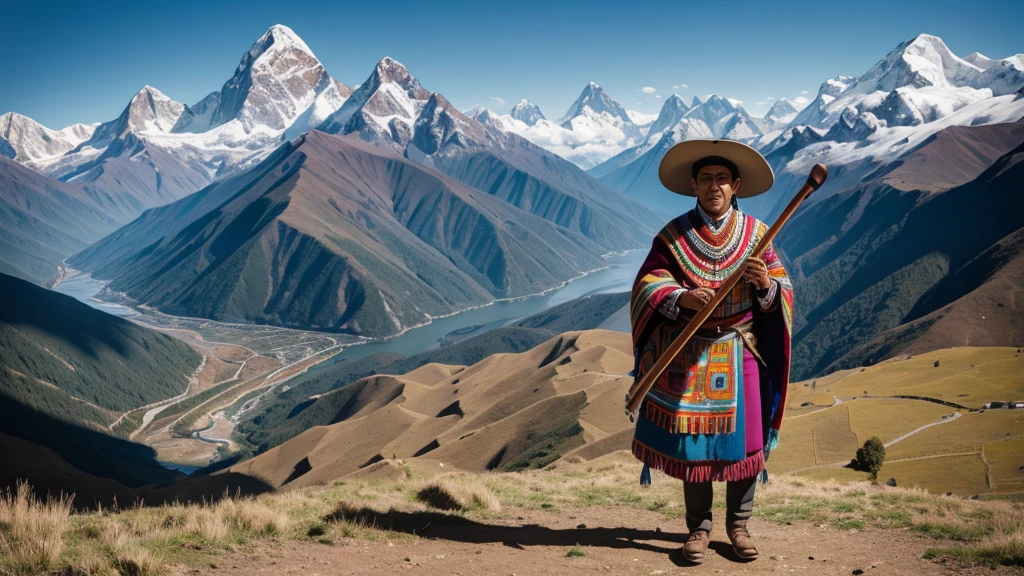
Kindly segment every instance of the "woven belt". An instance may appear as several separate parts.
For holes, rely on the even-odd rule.
[[[762,365],[767,365],[759,353],[756,347],[757,339],[753,331],[753,322],[749,321],[737,325],[724,328],[703,328],[698,330],[695,337],[706,340],[712,341],[721,337],[722,333],[727,332],[735,332],[741,339],[746,347]]]

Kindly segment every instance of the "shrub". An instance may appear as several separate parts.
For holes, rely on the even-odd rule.
[[[866,441],[862,447],[857,450],[856,457],[859,469],[870,473],[873,482],[877,483],[877,475],[883,465],[885,458],[885,449],[884,445],[878,437],[871,437]]]
[[[444,510],[461,510],[480,509],[498,512],[501,508],[499,501],[491,491],[481,483],[463,479],[449,478],[436,479],[417,492],[417,499],[432,507]]]

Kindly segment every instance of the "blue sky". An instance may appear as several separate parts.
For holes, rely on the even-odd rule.
[[[595,81],[627,108],[655,114],[665,96],[678,92],[688,101],[695,95],[714,93],[740,100],[753,115],[764,114],[773,98],[813,97],[822,81],[837,74],[860,75],[900,42],[925,32],[939,36],[961,57],[975,51],[997,59],[1024,51],[1019,25],[1024,21],[1024,2],[794,2],[786,4],[734,2],[725,10],[718,3],[644,2],[414,2],[315,3],[298,1],[182,2],[5,2],[0,5],[0,54],[5,55],[0,90],[0,113],[15,110],[55,129],[76,122],[96,123],[114,118],[141,87],[150,83],[174,99],[190,105],[221,86],[232,74],[243,52],[272,24],[286,24],[304,39],[332,75],[349,86],[363,82],[379,59],[388,55],[404,63],[426,88],[445,94],[461,110],[480,103],[503,113],[522,97],[534,101],[550,119],[561,116],[589,81]]]

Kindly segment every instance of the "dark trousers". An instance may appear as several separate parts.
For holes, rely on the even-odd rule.
[[[687,528],[691,532],[698,529],[710,532],[712,528],[712,512],[713,490],[711,482],[684,482],[684,496]],[[747,520],[751,517],[756,484],[756,476],[750,478],[726,483],[726,530],[730,529],[740,525],[745,525]]]

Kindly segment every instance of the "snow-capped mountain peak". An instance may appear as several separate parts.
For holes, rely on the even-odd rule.
[[[927,34],[921,34],[896,46],[891,52],[857,80],[855,88],[857,93],[865,94],[879,90],[889,92],[898,88],[958,88],[991,89],[994,96],[1013,93],[1024,81],[1024,65],[1017,66],[1017,59],[1011,58],[995,61],[976,53],[965,59],[956,56],[939,37]]]
[[[863,86],[862,90],[880,90],[888,92],[897,88],[908,86],[919,88],[928,86],[949,87],[953,80],[963,76],[969,71],[979,71],[977,67],[955,56],[940,38],[927,34],[921,34],[898,45],[884,58],[858,79],[858,85]]]
[[[118,118],[99,125],[88,140],[82,144],[94,149],[99,149],[107,146],[113,141],[124,137],[128,134],[151,133],[167,133],[179,123],[183,115],[190,114],[184,104],[174,101],[152,86],[146,85],[132,97]]]
[[[775,102],[769,111],[767,115],[774,115],[779,116],[798,112],[796,108],[787,98],[781,98]]]
[[[57,131],[47,128],[30,118],[14,112],[9,112],[0,116],[0,155],[7,156],[19,162],[30,162],[50,158],[64,153],[90,137],[95,128],[82,124],[76,124]]]
[[[583,90],[578,98],[570,107],[565,115],[556,122],[569,129],[573,119],[586,114],[588,109],[590,114],[597,115],[606,114],[625,123],[633,124],[625,109],[615,100],[606,94],[602,88],[594,82],[590,82]]]
[[[647,139],[650,140],[652,136],[676,125],[682,120],[689,108],[680,96],[674,94],[666,99],[657,117],[651,126],[648,133]]]
[[[737,105],[738,101],[714,94],[707,97],[702,103],[689,109],[683,117],[688,118],[700,119],[710,128],[715,137],[746,141],[750,140],[762,134],[761,128],[757,123],[742,107]]]
[[[797,109],[787,98],[781,98],[776,101],[763,118],[773,125],[782,125],[787,124],[795,118],[798,113]]]
[[[998,61],[990,59],[978,52],[975,52],[963,58],[964,60],[983,70],[987,69],[996,63]]]
[[[513,107],[510,113],[511,117],[523,122],[529,126],[534,126],[540,120],[545,118],[538,106],[526,99],[522,99]]]
[[[322,93],[333,88],[339,90],[338,96],[332,99],[344,99],[349,91],[330,77],[320,62],[305,43],[287,26],[275,25],[262,35],[243,56],[233,76],[222,87],[219,105],[211,117],[210,128],[238,119],[246,133],[260,127],[282,130],[291,126],[296,119],[307,110]]]
[[[360,85],[337,111],[325,119],[317,128],[323,131],[346,134],[357,132],[366,140],[376,142],[381,140],[402,146],[412,137],[413,124],[432,93],[421,86],[404,65],[390,57],[385,57],[377,64],[367,80]]]
[[[185,110],[185,105],[171,99],[152,86],[146,84],[131,100],[127,108],[127,123],[125,127],[134,132],[156,131],[163,132],[170,131]]]
[[[450,146],[463,148],[475,142],[483,142],[486,138],[483,127],[479,122],[474,122],[460,112],[445,98],[440,94],[434,91],[426,101],[415,124],[411,143],[421,152],[428,155],[443,151]]]
[[[272,45],[276,46],[280,49],[297,49],[308,53],[312,56],[312,52],[306,43],[290,28],[281,24],[276,24],[271,26],[260,40],[264,41],[268,39],[273,39]],[[257,45],[262,44],[258,40]]]
[[[876,119],[889,126],[927,123],[950,114],[966,106],[994,96],[1012,94],[1024,84],[1024,60],[1016,56],[995,61],[976,53],[965,59],[957,57],[940,38],[929,34],[921,34],[898,45],[865,73],[856,79],[841,76],[823,83],[816,98],[790,122],[790,126],[807,125],[827,129],[851,106],[862,112],[871,112]]]
[[[401,84],[404,86],[412,82],[416,82],[404,65],[390,57],[385,57],[379,61],[375,67],[374,76],[371,77],[371,81],[375,80],[378,83],[393,82]]]
[[[505,128],[500,115],[485,107],[478,105],[467,112],[462,113],[486,126],[490,126],[504,132]]]

